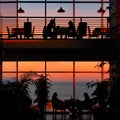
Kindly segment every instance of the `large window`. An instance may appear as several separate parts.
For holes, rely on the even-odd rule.
[[[0,16],[2,16],[0,20],[0,32],[4,34],[2,37],[5,38],[7,38],[7,31],[6,26],[8,26],[10,30],[15,27],[20,27],[21,29],[24,25],[25,24],[23,23],[28,21],[32,23],[32,26],[35,26],[34,37],[34,38],[38,38],[41,37],[43,30],[44,26],[46,26],[49,22],[50,19],[55,18],[56,26],[62,26],[64,27],[68,25],[68,21],[72,19],[74,23],[77,30],[78,25],[80,21],[87,22],[87,25],[92,27],[91,31],[92,30],[96,27],[100,27],[101,25],[101,14],[96,11],[101,8],[101,4],[100,0],[82,0],[84,1],[76,0],[34,0],[2,0],[0,6]],[[109,11],[110,10],[106,9],[109,5],[109,0],[104,0],[103,9],[105,10],[104,17],[104,21],[103,19],[105,29],[107,27],[108,27],[106,16],[107,18],[109,15]],[[57,10],[60,9],[61,6],[65,11],[64,13],[58,13]],[[16,11],[20,9],[21,7],[24,11],[23,13],[19,12]]]
[[[46,0],[46,10],[47,16],[52,16],[50,17],[59,16],[73,16],[73,2],[77,2],[75,4],[75,16],[86,16],[84,17],[89,16],[99,16],[100,14],[98,15],[97,10],[101,7],[101,3],[99,2],[100,0],[81,0],[83,1],[73,0]],[[24,2],[22,3],[20,2],[25,0],[18,0],[18,4],[19,8],[21,6],[25,11],[25,13],[23,14],[18,14],[21,16],[44,16],[45,14],[45,0],[36,0],[36,2],[35,2],[32,0],[26,0],[30,2],[28,3]],[[57,14],[57,10],[62,6],[65,11],[65,13],[59,14],[58,12]],[[104,8],[106,8],[109,4],[109,0],[104,0],[105,4],[104,2]],[[108,11],[106,11],[105,16],[108,16]],[[95,3],[93,2],[95,1]]]
[[[6,80],[11,80],[13,81],[18,79],[19,80],[20,75],[25,73],[34,72],[45,75],[45,71],[48,75],[49,73],[49,79],[51,80],[52,84],[50,91],[50,99],[53,93],[54,92],[58,92],[59,97],[64,100],[69,98],[74,97],[74,93],[76,98],[83,99],[83,92],[88,92],[90,96],[91,94],[93,89],[89,89],[86,87],[86,83],[89,81],[94,81],[98,80],[100,81],[104,76],[104,79],[109,77],[108,71],[109,69],[109,64],[108,62],[104,62],[103,68],[100,67],[101,63],[101,61],[84,62],[80,61],[73,62],[73,61],[64,62],[58,61],[46,61],[48,62],[42,61],[31,62],[27,61],[17,61],[19,62],[13,61],[11,62],[9,61],[5,62],[3,62],[3,82],[6,82]],[[31,90],[34,90],[34,86],[31,86]],[[32,97],[34,98],[34,96],[32,93]],[[74,83],[75,81],[75,85],[74,87]],[[103,70],[105,71],[102,71]]]

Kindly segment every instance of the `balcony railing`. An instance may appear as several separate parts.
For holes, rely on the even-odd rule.
[[[110,37],[110,27],[108,19],[108,17],[103,17],[101,20],[101,17],[74,17],[76,18],[70,17],[46,17],[48,18],[42,17],[9,17],[3,17],[1,18],[3,22],[2,23],[2,33],[1,38],[4,39],[26,39],[24,36],[26,34],[21,34],[21,38],[18,34],[18,37],[14,38],[8,36],[7,26],[9,29],[11,34],[12,30],[12,28],[24,28],[24,23],[26,22],[30,22],[31,24],[31,28],[30,28],[32,31],[34,26],[34,32],[33,37],[28,37],[27,39],[35,39],[43,40],[43,28],[48,25],[51,19],[54,19],[55,21],[55,26],[58,27],[62,27],[66,28],[68,27],[68,23],[71,19],[72,22],[74,18],[75,22],[76,23],[74,23],[76,31],[77,31],[78,26],[80,22],[84,22],[87,23],[86,30],[86,34],[82,36],[81,40],[82,39],[109,39]],[[65,37],[65,34],[60,33],[59,35],[58,33],[56,39],[66,39]],[[96,36],[90,36],[90,32],[92,34],[94,30]],[[77,39],[77,37],[74,38],[72,37],[68,38],[67,39]],[[98,31],[95,31],[95,28],[99,28],[100,29],[96,29]],[[102,26],[102,30],[101,28]],[[50,39],[49,37],[48,39]],[[28,29],[29,31],[29,28]]]

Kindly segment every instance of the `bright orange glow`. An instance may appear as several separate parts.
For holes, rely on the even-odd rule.
[[[49,62],[48,60],[47,65],[46,71],[50,76],[48,77],[50,77],[49,79],[53,81],[73,81],[73,62]],[[101,80],[101,71],[102,69],[97,65],[101,62],[99,61],[97,62],[75,62],[75,72],[76,70],[75,77],[74,75],[76,81],[86,81]],[[28,62],[18,62],[18,76],[26,72],[37,72],[39,74],[44,74],[45,72],[45,62],[43,61],[30,62],[26,61]],[[16,66],[16,62],[14,61],[12,62],[3,62],[3,77],[4,79],[7,78],[15,77],[17,73],[16,74],[17,69]],[[104,70],[106,73],[109,69],[109,65],[107,62],[104,66]],[[104,73],[104,78],[109,77],[109,74]]]

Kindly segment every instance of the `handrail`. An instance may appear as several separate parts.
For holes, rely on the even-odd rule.
[[[18,1],[18,3],[46,3],[44,2],[49,3],[73,3],[73,1],[59,1],[55,0],[57,1],[53,1],[51,0],[52,1],[48,1],[42,0],[44,1],[40,0],[42,1],[31,1],[33,0],[29,1],[24,1],[26,0],[22,1]],[[101,1],[94,1],[90,0],[92,1],[75,1],[75,3],[101,3]],[[0,3],[17,3],[17,1],[0,1]],[[107,1],[102,2],[104,3],[109,3],[109,0]]]
[[[54,19],[56,24],[56,26],[64,27],[68,27],[68,24],[69,20],[73,21],[73,17],[69,16],[70,17],[53,17],[55,16],[51,17],[35,16],[34,17],[30,16],[25,17],[23,16],[15,17],[17,16],[1,16],[2,22],[3,20],[2,29],[2,37],[3,39],[7,39],[8,38],[7,35],[7,31],[6,27],[9,27],[10,31],[11,29],[16,27],[16,22],[17,18],[19,20],[18,25],[18,27],[22,28],[24,27],[24,23],[26,22],[30,22],[32,23],[32,27],[35,26],[34,35],[33,39],[43,39],[43,29],[45,25],[45,19],[48,26],[49,21],[52,19]],[[89,17],[74,17],[76,22],[75,21],[75,25],[76,31],[79,24],[79,22],[86,22],[88,27],[89,25],[90,27],[91,32],[96,28],[100,28],[101,26],[101,17],[98,17],[93,16]],[[107,28],[107,31],[110,27],[109,22],[108,20],[108,17],[103,17],[104,24],[104,28]],[[88,39],[89,37],[89,33],[87,29],[86,34],[87,35],[82,38],[84,39]],[[107,32],[109,32],[108,30],[106,33],[107,36]],[[100,39],[102,38],[99,35]],[[60,37],[57,38],[60,39]],[[108,36],[107,37],[108,39]]]

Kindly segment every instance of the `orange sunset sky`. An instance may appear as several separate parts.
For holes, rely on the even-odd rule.
[[[47,73],[51,76],[49,76],[52,81],[72,81],[73,79],[73,72],[72,74],[73,68],[73,62],[59,62],[61,61],[55,62],[49,62],[48,60],[46,69]],[[80,62],[75,62],[75,71],[76,69],[75,77],[76,81],[82,81],[86,80],[88,81],[97,80],[101,80],[101,68],[97,65],[101,63],[100,61],[92,62],[86,62],[78,61]],[[35,71],[40,74],[44,74],[45,68],[44,64],[45,66],[44,60],[43,62],[37,61],[35,62],[18,62],[18,67],[19,77],[22,74],[26,72],[31,72],[31,71],[35,72]],[[3,73],[4,79],[7,78],[9,79],[10,75],[12,79],[13,76],[14,78],[16,74],[13,72],[16,72],[16,62],[12,61],[14,62],[3,62],[3,69],[4,75]],[[109,69],[109,64],[107,61],[106,64],[104,66],[104,71],[107,72]],[[104,78],[108,78],[109,74],[107,73],[104,73]]]

